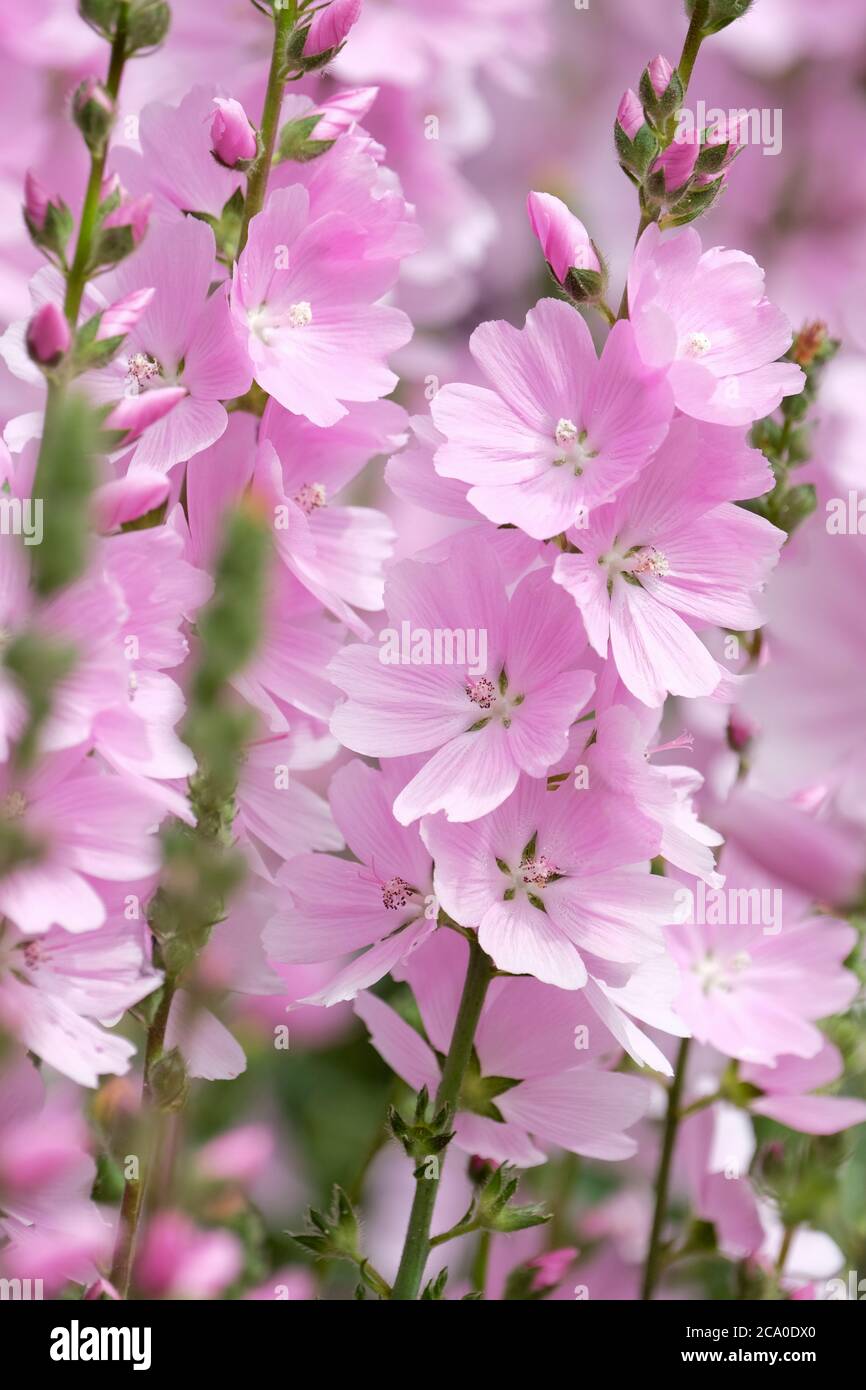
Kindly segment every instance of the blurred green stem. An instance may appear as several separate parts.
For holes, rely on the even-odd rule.
[[[680,1108],[688,1060],[690,1039],[684,1038],[680,1043],[673,1079],[668,1089],[667,1108],[655,1188],[656,1198],[652,1225],[644,1273],[641,1296],[643,1300],[652,1300],[661,1270],[662,1256],[662,1235],[667,1215],[668,1197],[671,1169],[680,1118]]]

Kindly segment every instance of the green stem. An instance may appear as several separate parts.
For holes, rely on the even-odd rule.
[[[656,1200],[641,1295],[643,1300],[651,1300],[661,1271],[662,1253],[661,1237],[666,1219],[671,1168],[680,1118],[680,1106],[688,1058],[690,1039],[685,1038],[680,1042],[674,1076],[668,1091],[667,1109],[659,1165],[656,1182]]]
[[[291,3],[275,12],[275,27],[273,47],[260,129],[262,151],[249,171],[243,220],[239,236],[237,255],[241,254],[246,244],[251,220],[263,208],[275,148],[286,76],[286,47],[297,16],[297,3]]]
[[[489,985],[494,975],[494,966],[473,937],[469,942],[470,959],[452,1039],[435,1102],[435,1110],[456,1111],[462,1083],[472,1052],[475,1033]],[[416,1188],[399,1269],[393,1288],[393,1299],[397,1301],[413,1301],[417,1299],[431,1245],[430,1230],[440,1176],[428,1177],[421,1171],[416,1179]],[[438,1162],[440,1175],[445,1155]]]
[[[484,1296],[486,1285],[492,1234],[490,1230],[483,1230],[480,1234],[471,1269],[471,1277],[472,1291]]]
[[[678,67],[678,72],[685,92],[689,83],[697,56],[704,38],[703,28],[706,22],[709,9],[709,0],[696,0]]]
[[[123,1300],[128,1297],[140,1221],[146,1191],[160,1151],[164,1116],[153,1113],[150,1107],[153,1099],[150,1086],[150,1070],[163,1054],[167,1023],[177,984],[166,977],[157,1011],[147,1033],[144,1067],[143,1098],[150,1139],[138,1177],[126,1179],[122,1198],[116,1243],[110,1276],[111,1281]]]
[[[71,327],[75,328],[87,279],[87,270],[91,253],[109,144],[107,137],[101,150],[91,155],[91,167],[83,204],[75,253],[67,281],[64,310]],[[116,31],[112,44],[106,88],[111,100],[116,102],[126,58],[127,16],[127,3],[122,3],[119,10]]]

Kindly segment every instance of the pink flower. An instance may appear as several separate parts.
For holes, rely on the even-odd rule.
[[[362,953],[335,976],[326,988],[303,1001],[328,1005],[353,998],[406,958],[436,929],[437,912],[433,905],[432,864],[417,827],[407,828],[397,822],[390,807],[407,771],[401,758],[376,771],[356,759],[338,770],[331,783],[330,800],[335,819],[355,857],[355,862],[325,854],[308,854],[287,859],[277,878],[289,902],[266,927],[263,940],[269,958],[279,963],[302,964],[334,959],[360,949]]]
[[[582,514],[615,496],[645,465],[666,434],[672,410],[670,391],[659,376],[645,371],[638,356],[631,327],[624,322],[613,326],[599,362],[585,321],[575,309],[561,301],[545,299],[529,312],[522,331],[502,322],[485,323],[473,333],[469,347],[493,388],[447,384],[436,395],[431,406],[433,421],[448,441],[436,454],[437,472],[472,484],[467,498],[491,522],[518,526],[536,539],[550,538],[571,526]]]
[[[527,206],[530,223],[556,279],[563,285],[571,268],[600,272],[601,268],[597,255],[584,225],[570,211],[560,199],[545,193],[532,192],[528,195]]]
[[[434,891],[445,911],[461,925],[477,928],[480,944],[502,970],[529,975],[563,989],[581,989],[588,981],[587,955],[593,972],[606,976],[595,960],[633,967],[666,952],[661,927],[675,918],[674,885],[648,872],[647,861],[658,852],[661,830],[624,798],[618,804],[593,796],[592,787],[580,791],[568,784],[549,790],[543,780],[523,777],[507,801],[490,814],[468,824],[449,824],[442,815],[423,819],[422,835],[435,864]],[[619,982],[628,977],[628,971],[619,971]]]
[[[119,409],[131,416],[149,415],[153,397],[158,402],[169,391],[174,392],[175,407],[164,421],[158,412],[135,454],[135,465],[167,471],[210,445],[224,432],[228,417],[221,401],[245,393],[253,379],[246,356],[233,334],[225,287],[209,292],[214,275],[215,237],[207,224],[190,217],[182,222],[162,225],[159,234],[118,267],[113,280],[121,295],[130,296],[144,287],[153,287],[156,293],[128,335],[122,355],[112,364],[109,377],[130,392]]]
[[[749,922],[732,924],[687,921],[668,929],[668,942],[681,971],[682,987],[675,1006],[698,1040],[711,1043],[726,1056],[773,1067],[782,1055],[813,1059],[825,1042],[814,1021],[845,1009],[857,992],[857,979],[842,965],[857,936],[848,924],[825,917],[813,917],[800,921],[785,920],[775,934]],[[731,889],[741,881],[728,874],[725,903],[732,902]],[[710,907],[703,916],[724,916]],[[745,891],[757,891],[755,884],[743,883]]]
[[[228,168],[236,168],[240,163],[254,160],[257,152],[257,137],[240,102],[232,98],[214,97],[214,104],[217,108],[211,124],[211,136],[213,152],[219,161]]]
[[[362,0],[330,0],[330,3],[321,8],[315,13],[303,46],[303,54],[307,57],[317,56],[340,45],[346,38],[351,29],[360,17],[362,6]]]
[[[555,1144],[574,1152],[604,1160],[624,1159],[636,1152],[636,1141],[626,1132],[646,1112],[652,1095],[648,1081],[606,1070],[617,1061],[619,1048],[584,1005],[581,996],[551,989],[533,980],[498,980],[490,989],[475,1037],[476,1062],[465,1085],[454,1124],[455,1144],[469,1153],[526,1167],[547,1161],[539,1143]],[[440,1078],[439,1054],[448,1053],[466,966],[467,943],[443,929],[413,955],[405,971],[416,998],[429,1044],[375,995],[363,994],[354,1009],[370,1031],[372,1043],[388,1063],[411,1087],[436,1092]],[[580,1050],[575,1041],[581,1028],[588,1045]]]
[[[135,1280],[144,1292],[154,1297],[207,1299],[217,1297],[241,1274],[244,1258],[243,1247],[238,1237],[228,1230],[199,1230],[183,1213],[166,1210],[157,1214],[146,1229],[144,1241],[135,1265]]]
[[[316,109],[320,119],[311,133],[311,138],[320,141],[334,140],[361,121],[368,112],[375,101],[379,91],[378,87],[368,86],[338,91]]]
[[[774,412],[784,396],[799,393],[805,378],[796,364],[776,361],[791,345],[792,335],[787,318],[764,296],[764,273],[750,255],[718,247],[703,252],[700,235],[688,227],[665,239],[653,223],[645,231],[633,255],[628,282],[630,313],[638,351],[648,367],[666,370],[677,407],[686,414],[718,424],[744,425]]]
[[[388,647],[357,644],[342,650],[331,664],[332,679],[349,697],[332,715],[331,730],[347,746],[364,755],[391,757],[414,753],[432,754],[395,800],[394,814],[403,825],[426,813],[444,810],[451,820],[469,821],[499,806],[516,786],[521,769],[537,779],[565,752],[569,727],[586,703],[595,684],[592,675],[578,668],[583,634],[567,604],[559,603],[545,570],[527,576],[508,601],[495,556],[476,544],[454,546],[448,560],[433,564],[405,561],[393,566],[386,581],[385,602],[391,626]],[[451,663],[436,664],[432,643],[436,633],[462,633],[480,645],[475,662],[467,645],[451,653]],[[411,634],[420,628],[421,642],[414,656],[403,651],[401,633]]]
[[[612,503],[592,511],[586,526],[570,533],[577,551],[558,557],[552,578],[572,595],[581,612],[591,644],[601,657],[608,656],[608,642],[622,682],[644,705],[660,706],[667,692],[691,697],[713,694],[724,673],[693,630],[716,625],[751,631],[764,621],[754,601],[777,559],[785,534],[763,519],[731,502],[759,495],[773,485],[765,459],[758,451],[747,448],[740,432],[677,418],[659,452],[635,484]]]
[[[836,1082],[843,1075],[844,1063],[839,1050],[825,1038],[820,1049],[814,1056],[805,1059],[799,1056],[779,1056],[772,1066],[749,1062],[740,1069],[740,1079],[761,1089],[764,1094],[749,1103],[752,1113],[766,1116],[793,1129],[810,1134],[834,1134],[866,1121],[866,1102],[853,1098],[810,1093]]]
[[[26,337],[27,347],[32,358],[42,366],[55,366],[68,350],[71,343],[71,335],[68,322],[62,310],[54,302],[48,301],[36,312],[28,325]]]
[[[162,815],[149,792],[138,782],[102,772],[81,750],[71,750],[43,759],[33,773],[15,783],[8,765],[0,769],[0,793],[4,815],[41,846],[41,856],[34,862],[24,862],[0,879],[0,910],[26,934],[43,934],[55,923],[74,933],[94,930],[106,920],[107,912],[103,895],[109,883],[128,883],[145,880],[158,868],[160,856],[154,831]]]
[[[264,1173],[274,1154],[275,1142],[273,1132],[269,1126],[261,1124],[247,1124],[220,1134],[202,1147],[198,1153],[196,1163],[198,1169],[206,1178],[220,1182],[252,1183]]]
[[[398,262],[391,258],[369,258],[367,233],[341,212],[311,219],[309,193],[299,185],[272,191],[264,211],[251,220],[248,242],[234,270],[231,305],[239,341],[247,347],[255,378],[281,405],[321,426],[333,425],[347,413],[346,402],[374,400],[389,393],[398,380],[385,364],[386,355],[408,342],[412,324],[401,311],[377,303],[396,278]]]

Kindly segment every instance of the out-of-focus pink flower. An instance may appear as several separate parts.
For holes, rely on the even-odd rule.
[[[311,138],[321,141],[335,140],[343,133],[362,120],[374,103],[380,89],[374,85],[343,90],[329,97],[324,104],[315,109],[320,115],[320,119],[311,134]]]
[[[331,0],[331,3],[316,12],[309,28],[302,52],[305,57],[314,57],[336,47],[342,43],[360,16],[362,7],[362,0]]]
[[[155,1297],[206,1299],[217,1297],[235,1280],[243,1266],[243,1247],[237,1236],[226,1230],[203,1230],[196,1227],[182,1212],[164,1211],[155,1216],[148,1226],[135,1268],[135,1280],[143,1292]]]
[[[211,124],[211,136],[213,152],[222,164],[229,168],[236,168],[240,163],[253,160],[257,152],[257,137],[241,103],[232,98],[214,97],[214,104],[217,108]]]
[[[824,1039],[819,1051],[810,1058],[786,1055],[777,1057],[773,1066],[747,1062],[740,1070],[742,1080],[760,1088],[764,1094],[750,1103],[751,1112],[769,1117],[793,1129],[806,1133],[823,1135],[834,1134],[866,1121],[866,1103],[857,1098],[822,1094],[810,1094],[839,1080],[844,1070],[843,1058],[839,1051],[828,1039]]]
[[[40,364],[46,366],[56,365],[69,348],[71,343],[71,335],[69,325],[65,315],[60,307],[52,301],[48,301],[35,313],[28,326],[26,336],[27,347],[31,357]]]
[[[206,1177],[220,1181],[232,1181],[248,1185],[255,1181],[267,1167],[273,1155],[275,1143],[273,1131],[265,1124],[250,1124],[227,1131],[209,1142],[198,1152],[197,1163],[199,1171]]]
[[[170,481],[166,475],[155,470],[141,468],[133,470],[123,477],[104,484],[95,491],[92,504],[94,523],[101,533],[108,534],[119,529],[123,524],[137,519],[156,509],[167,500],[170,489]]]
[[[566,206],[561,200],[552,195],[533,191],[528,195],[527,209],[532,229],[557,280],[563,285],[571,268],[600,272],[601,268],[597,255],[584,225]]]

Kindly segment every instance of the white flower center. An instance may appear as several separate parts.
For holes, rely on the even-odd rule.
[[[576,477],[581,475],[587,462],[596,457],[597,451],[591,449],[587,443],[587,432],[580,429],[570,418],[559,418],[554,433],[554,440],[558,450],[552,461],[555,467],[568,466],[572,468]]]
[[[711,340],[704,332],[694,332],[688,336],[683,346],[683,355],[690,358],[697,358],[702,356],[708,351],[711,346]]]
[[[649,575],[655,577],[664,577],[669,573],[670,565],[666,556],[652,545],[641,551],[635,556],[631,571],[633,575]]]
[[[751,964],[751,958],[747,952],[741,951],[724,961],[710,953],[694,964],[693,970],[700,982],[702,991],[706,996],[713,992],[728,993],[732,992],[737,976]]]
[[[307,327],[312,321],[313,317],[311,304],[307,301],[300,301],[290,306],[288,314],[288,323],[294,328]]]

